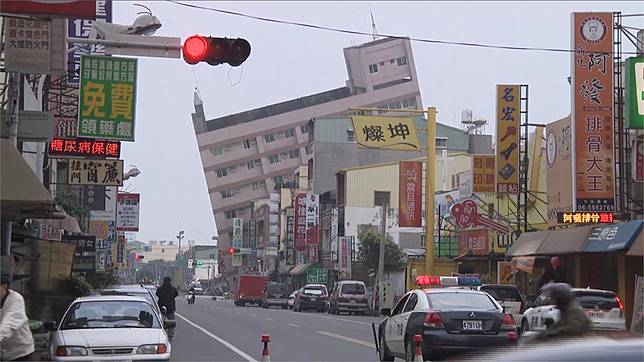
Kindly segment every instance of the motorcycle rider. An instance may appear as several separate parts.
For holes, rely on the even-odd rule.
[[[194,304],[195,300],[196,291],[193,285],[191,285],[188,290],[189,298],[188,300],[189,304]]]
[[[551,338],[574,337],[582,336],[591,330],[591,322],[584,312],[580,305],[575,301],[569,284],[563,283],[548,283],[542,288],[542,292],[549,296],[556,306],[560,313],[560,318],[558,322],[542,333],[538,338],[542,340]]]
[[[158,302],[159,308],[165,307],[167,311],[166,315],[166,319],[174,320],[175,318],[176,305],[175,304],[175,299],[179,294],[177,289],[172,285],[170,276],[166,276],[163,280],[163,283],[161,287],[157,288],[156,294],[158,298]],[[171,340],[174,335],[174,328],[168,328],[168,336]]]

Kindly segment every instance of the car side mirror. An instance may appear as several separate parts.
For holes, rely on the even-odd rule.
[[[174,320],[165,320],[163,324],[164,326],[164,328],[175,328],[176,326],[176,321]]]
[[[167,316],[167,307],[163,306],[162,308],[161,306],[161,314],[165,316],[166,314]]]
[[[382,308],[380,312],[381,312],[381,315],[386,316],[387,316],[387,317],[391,315],[391,309],[389,308]]]
[[[46,321],[43,326],[46,331],[55,331],[58,327],[58,323],[55,321]]]

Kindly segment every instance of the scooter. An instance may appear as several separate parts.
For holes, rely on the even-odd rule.
[[[196,299],[196,297],[194,292],[188,292],[186,295],[186,297],[188,304],[194,304]]]
[[[164,305],[161,309],[162,316],[164,329],[165,329],[169,340],[172,341],[174,337],[174,330],[176,326],[176,321],[171,319],[167,319],[167,309]]]

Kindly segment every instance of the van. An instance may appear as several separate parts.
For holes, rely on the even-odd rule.
[[[288,300],[289,296],[286,285],[277,283],[271,283],[267,285],[264,295],[264,298],[262,302],[262,307],[266,309],[272,306],[278,306],[284,309],[288,309]]]

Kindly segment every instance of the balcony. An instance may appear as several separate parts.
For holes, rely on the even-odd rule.
[[[221,192],[218,191],[210,194],[211,204],[214,209],[218,210],[230,207],[236,205],[242,207],[239,205],[248,206],[250,201],[264,198],[268,198],[268,194],[266,186],[260,186],[256,191],[251,187],[246,187],[236,190],[231,197],[222,198]]]

